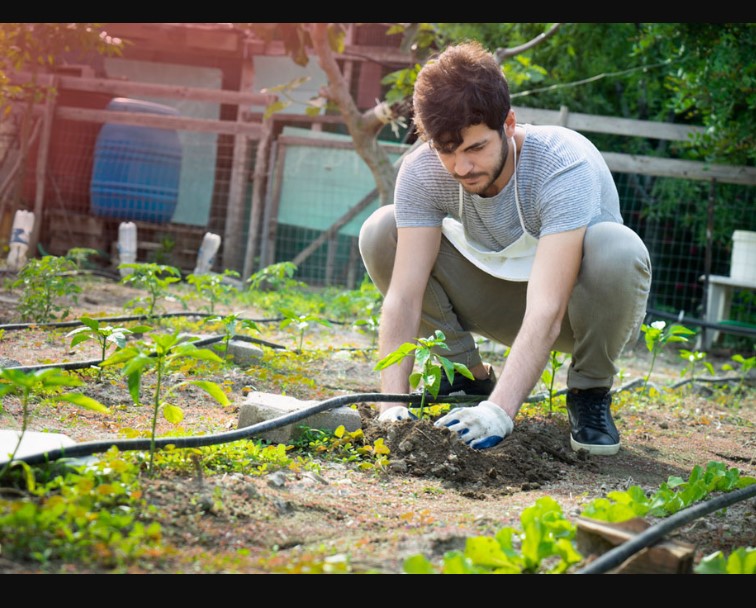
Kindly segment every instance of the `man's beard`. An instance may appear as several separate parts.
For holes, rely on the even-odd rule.
[[[467,178],[482,176],[486,176],[490,178],[481,186],[474,186],[472,190],[465,186],[462,182],[462,178],[458,177],[457,178],[468,193],[483,196],[485,193],[498,178],[504,169],[509,153],[508,141],[505,138],[503,141],[499,163],[491,174],[485,173],[477,173],[470,175],[464,177]]]

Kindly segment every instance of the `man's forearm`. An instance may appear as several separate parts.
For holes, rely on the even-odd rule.
[[[494,389],[489,399],[504,409],[513,420],[524,402],[537,383],[548,361],[552,347],[557,338],[560,321],[527,320],[527,317],[512,346]]]
[[[415,314],[406,310],[400,310],[401,307],[384,303],[379,330],[379,360],[392,353],[403,344],[409,342],[414,342],[419,326],[419,312]],[[409,376],[412,371],[414,363],[414,357],[407,357],[397,364],[389,366],[381,371],[381,392],[401,394],[409,392]],[[382,404],[382,409],[396,405],[396,403]]]

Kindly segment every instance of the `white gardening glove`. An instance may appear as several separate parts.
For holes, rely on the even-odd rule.
[[[511,418],[504,410],[494,403],[486,400],[474,407],[458,408],[452,410],[434,423],[436,427],[446,427],[457,433],[459,439],[471,447],[479,450],[489,448],[499,443],[512,432],[514,424]]]
[[[380,421],[397,421],[409,419],[417,419],[417,416],[411,413],[407,407],[398,405],[381,412],[377,419]]]

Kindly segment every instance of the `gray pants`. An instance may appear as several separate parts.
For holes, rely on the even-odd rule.
[[[572,354],[567,381],[568,388],[611,387],[618,370],[616,362],[624,347],[638,336],[644,319],[651,280],[651,266],[647,249],[641,239],[629,228],[618,223],[604,222],[589,227],[584,238],[584,254],[576,285],[572,293],[560,334],[551,350]],[[471,332],[505,345],[512,345],[525,314],[527,282],[512,282],[491,276],[471,263],[443,236],[439,254],[432,269],[424,297],[419,338],[431,336],[437,328],[444,332],[449,349],[439,353],[453,361],[473,367],[482,361]],[[379,208],[367,219],[360,231],[359,246],[363,262],[371,279],[382,294],[386,295],[393,268],[397,239],[393,204]]]

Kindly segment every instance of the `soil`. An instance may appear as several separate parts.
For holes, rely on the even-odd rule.
[[[721,384],[698,382],[671,389],[680,379],[682,364],[678,353],[664,351],[655,364],[652,384],[659,390],[650,397],[627,390],[616,393],[612,411],[622,435],[622,448],[616,456],[594,457],[570,448],[564,402],[526,404],[515,422],[515,432],[498,446],[480,452],[467,447],[446,429],[435,428],[429,420],[379,423],[372,403],[357,403],[367,444],[383,438],[390,450],[389,465],[383,470],[361,470],[353,464],[324,459],[317,470],[278,470],[264,474],[190,475],[176,472],[142,480],[146,500],[159,508],[164,538],[177,551],[157,563],[130,567],[129,572],[172,573],[234,573],[303,572],[402,573],[405,558],[421,554],[438,565],[447,551],[463,549],[468,536],[493,535],[504,527],[522,528],[520,514],[543,496],[555,499],[567,517],[578,522],[582,507],[591,500],[636,485],[651,493],[674,475],[686,480],[694,467],[717,461],[738,469],[742,475],[756,476],[756,401],[752,384],[739,394]],[[345,326],[310,327],[301,353],[293,353],[289,366],[264,375],[259,367],[226,366],[219,376],[206,378],[222,384],[233,402],[229,408],[212,405],[198,393],[181,393],[182,430],[191,436],[235,429],[244,395],[250,390],[290,395],[308,401],[343,395],[380,392],[371,338]],[[117,438],[122,428],[148,430],[151,409],[132,405],[124,382],[114,377],[106,383],[89,382],[86,393],[118,411],[117,420],[69,406],[37,410],[29,430],[63,433],[78,442]],[[667,534],[666,540],[692,552],[694,565],[710,553],[756,546],[756,500],[751,498],[682,525]],[[0,366],[33,365],[99,358],[89,342],[72,349],[65,333],[72,329],[40,326],[4,330],[0,338]],[[83,314],[119,317],[129,313],[123,306],[140,292],[102,277],[91,277],[67,318],[75,320]],[[621,387],[649,371],[650,358],[642,340],[621,359]],[[43,569],[32,561],[11,561],[0,556],[0,573],[91,572],[78,564],[52,564]],[[292,354],[298,337],[272,323],[258,323],[263,339]],[[19,294],[6,288],[0,291],[1,324],[19,323],[15,302]],[[20,406],[7,397],[0,412],[0,429],[20,429]],[[721,349],[706,356],[717,370],[729,360],[734,351]],[[569,572],[576,572],[598,556],[595,546],[584,545],[584,561]],[[504,360],[501,352],[482,346],[488,360],[498,367]],[[179,301],[163,301],[163,310],[184,311]],[[176,431],[167,422],[161,421],[157,434]],[[244,317],[261,319],[259,312],[245,309]],[[658,523],[652,518],[645,518],[643,525]],[[677,567],[690,571],[690,562]]]

